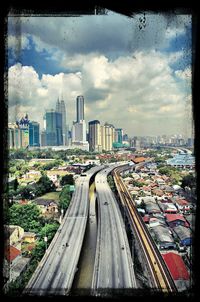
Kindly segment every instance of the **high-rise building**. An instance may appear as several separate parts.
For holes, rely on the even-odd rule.
[[[64,100],[59,101],[59,100],[58,98],[56,105],[56,112],[61,113],[62,117],[61,116],[62,120],[62,129],[63,145],[68,145],[68,135],[67,131],[68,132],[66,124],[66,108]]]
[[[9,149],[13,149],[14,147],[15,142],[14,139],[14,132],[15,130],[12,126],[10,122],[8,125],[8,147]]]
[[[77,119],[74,123],[73,121],[72,132],[72,144],[76,142],[86,142],[86,124],[84,118],[84,97],[82,96],[77,96],[76,103],[76,113]]]
[[[38,147],[40,146],[39,132],[40,126],[39,128],[39,123],[37,122],[32,121],[30,122],[29,123],[29,146]]]
[[[128,141],[128,134],[124,134],[123,137],[123,141]]]
[[[62,129],[62,114],[52,109],[46,111],[46,145],[49,146],[58,146],[63,144]]]
[[[85,120],[80,121],[79,123],[73,122],[72,131],[72,142],[77,142],[77,141],[81,142],[86,141],[86,125]]]
[[[122,144],[123,138],[123,130],[120,128],[116,128],[115,131],[115,142]]]
[[[20,144],[21,148],[27,148],[29,145],[29,131],[28,127],[22,127],[24,128],[20,128],[21,137]]]
[[[46,146],[46,132],[44,129],[41,133],[41,146]]]
[[[16,123],[9,123],[8,126],[8,144],[9,148],[12,148],[16,149],[21,148],[27,148],[29,145],[29,123],[28,116],[26,113],[26,116],[21,118],[21,119],[16,121]]]
[[[105,123],[105,125],[103,126],[101,126],[101,140],[102,150],[109,151],[111,151],[113,148],[113,144],[115,140],[115,129],[113,125],[111,124]]]
[[[101,133],[100,122],[98,120],[94,120],[89,122],[89,138],[88,136],[90,151],[95,151],[97,152],[102,151],[101,140]]]
[[[76,110],[77,118],[76,122],[79,123],[80,121],[84,120],[84,97],[82,96],[77,96],[76,103]]]

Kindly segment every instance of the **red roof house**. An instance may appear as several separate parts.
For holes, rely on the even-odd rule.
[[[8,262],[10,263],[18,257],[21,253],[21,251],[13,246],[8,246],[5,251],[5,256]]]
[[[183,216],[184,215],[178,214],[166,214],[166,221],[170,227],[174,227],[180,225],[182,225],[186,227],[189,227],[189,225]]]
[[[164,254],[162,254],[162,256],[174,280],[189,280],[190,278],[190,276],[185,264],[181,256],[175,253],[171,252]]]

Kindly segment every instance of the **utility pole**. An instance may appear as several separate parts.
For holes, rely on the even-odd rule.
[[[48,241],[46,234],[46,227],[45,229],[45,235],[44,239],[45,243],[45,253],[47,249],[47,239]],[[46,224],[44,225],[46,226]]]

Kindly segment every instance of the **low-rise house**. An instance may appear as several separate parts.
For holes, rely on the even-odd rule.
[[[176,206],[174,204],[170,203],[163,203],[159,201],[158,200],[158,204],[163,213],[170,214],[176,214],[178,212]]]
[[[173,187],[168,185],[167,184],[164,188],[164,191],[167,193],[173,193],[174,191]]]
[[[189,288],[190,288],[190,275],[186,266],[182,258],[179,254],[172,252],[167,252],[169,253],[162,254],[162,256],[172,276],[179,291],[185,290]]]
[[[176,245],[174,241],[174,239],[171,234],[169,229],[162,225],[158,224],[154,226],[152,226],[152,230],[155,236],[155,239],[159,247],[159,249],[163,250],[164,249],[176,249]]]
[[[192,237],[190,229],[180,225],[175,227],[174,226],[173,231],[179,240],[182,245],[186,246],[190,246],[192,243]]]
[[[19,226],[15,225],[6,225],[5,228],[5,233],[7,241],[9,244],[10,245],[20,250],[21,250],[21,241],[24,234],[24,229]]]
[[[23,238],[22,238],[24,242],[33,243],[35,243],[36,239],[36,234],[32,232],[24,232]]]
[[[190,211],[190,206],[187,200],[183,199],[176,199],[176,200],[175,204],[177,208],[179,211],[188,212]]]
[[[149,226],[152,228],[156,226],[159,226],[160,224],[159,220],[158,219],[154,217],[150,217],[149,220]]]
[[[39,199],[35,199],[34,202],[39,206],[41,210],[43,215],[46,215],[53,214],[53,215],[58,213],[58,206],[54,199],[47,199],[37,198]]]
[[[186,220],[188,223],[190,228],[194,233],[195,229],[195,215],[193,214],[189,214],[191,215],[187,215]]]
[[[143,157],[137,157],[131,160],[136,164],[143,162],[147,159]]]
[[[180,225],[184,226],[189,227],[189,225],[187,221],[185,219],[183,215],[179,214],[166,214],[166,221],[170,228],[176,227],[176,226]]]
[[[146,209],[146,213],[150,214],[148,215],[156,213],[160,213],[161,211],[159,207],[156,203],[148,202],[145,203]]]
[[[30,258],[28,258],[22,257],[21,252],[21,251],[16,248],[15,247],[10,245],[10,246],[7,247],[5,251],[4,268],[4,273],[6,273],[7,284],[11,282],[12,281],[16,280],[16,278],[20,276],[22,272],[26,269],[28,262],[29,264]]]
[[[21,256],[21,251],[15,247],[11,245],[10,245],[6,247],[5,252],[5,258],[9,264],[9,265],[13,265],[18,261]]]
[[[152,192],[153,194],[159,197],[162,197],[164,194],[163,190],[159,189],[153,189]]]
[[[36,177],[37,178],[41,177],[41,172],[39,171],[33,170],[31,170],[25,174],[24,177],[26,179],[31,179]]]
[[[165,185],[165,181],[161,178],[157,178],[156,181],[158,185],[158,186]]]
[[[145,223],[145,224],[149,224],[150,216],[148,215],[143,216],[142,218]]]

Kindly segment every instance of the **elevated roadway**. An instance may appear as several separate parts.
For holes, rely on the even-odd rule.
[[[94,269],[92,285],[92,289],[93,295],[97,295],[106,294],[117,289],[122,290],[136,288],[136,283],[132,260],[129,246],[124,224],[116,199],[107,182],[107,175],[118,165],[112,165],[112,166],[101,171],[95,176],[95,182],[98,206],[98,220],[97,243]]]
[[[92,176],[104,167],[102,166],[98,167],[95,167],[86,172],[83,177],[82,175],[76,180],[75,189],[70,205],[58,230],[32,277],[28,283],[24,291],[24,294],[33,295],[65,295],[69,294],[75,274],[77,270],[77,265],[81,250],[85,232],[87,219],[88,219],[89,199],[89,183]]]

